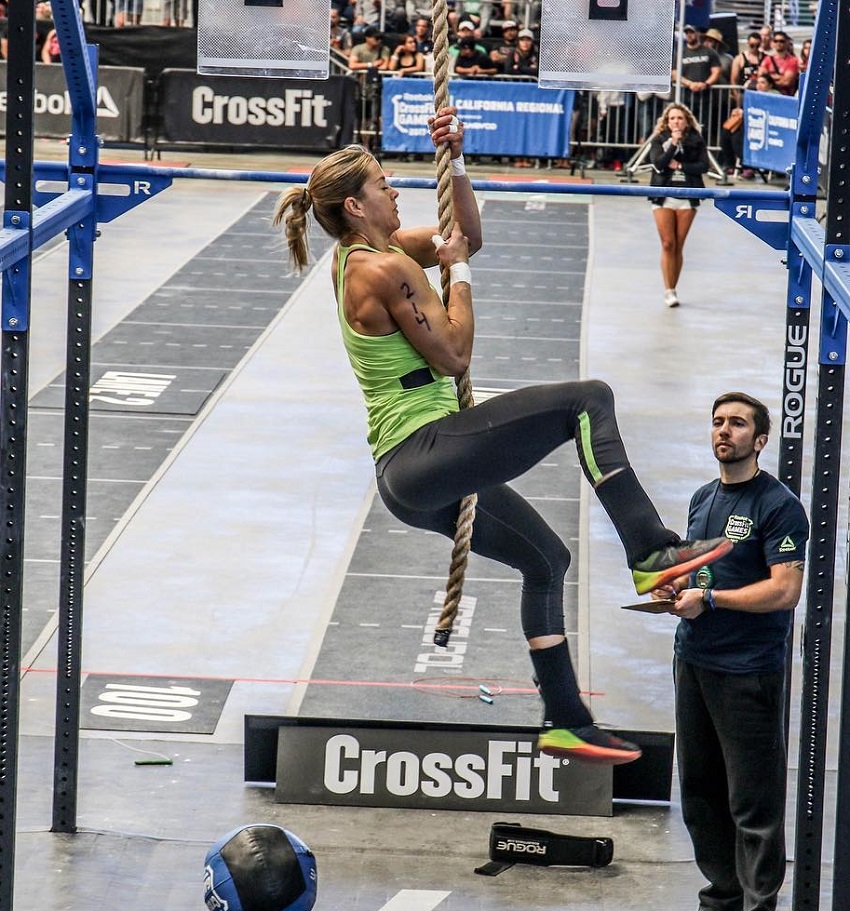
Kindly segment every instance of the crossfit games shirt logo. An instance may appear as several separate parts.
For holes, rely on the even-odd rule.
[[[204,871],[204,889],[205,903],[210,911],[228,911],[229,903],[216,894],[214,886],[214,872],[212,866],[206,865]]]
[[[753,528],[753,521],[749,517],[733,515],[729,515],[726,528],[724,533],[726,537],[733,541],[743,541],[751,536]]]

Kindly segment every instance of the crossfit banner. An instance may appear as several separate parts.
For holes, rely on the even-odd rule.
[[[100,66],[97,73],[98,85],[96,106],[98,132],[105,141],[126,142],[143,141],[144,69]],[[36,137],[66,138],[71,130],[71,104],[62,65],[38,63],[35,67],[34,128]],[[0,111],[6,112],[7,63],[0,60]],[[5,116],[0,123],[0,130],[5,130]]]
[[[345,77],[332,77],[325,81],[290,80],[284,83],[276,80],[259,80],[247,77],[205,76],[184,70],[164,70],[160,84],[162,130],[156,142],[300,149],[320,151],[336,149],[352,141],[354,124],[354,81]]]
[[[798,98],[765,92],[745,91],[744,96],[744,133],[743,162],[746,166],[783,173],[792,165],[795,156],[798,109]]]
[[[456,105],[465,128],[464,148],[467,154],[565,158],[569,156],[571,112],[575,93],[568,90],[542,91],[534,82],[512,82],[455,79],[450,82],[450,104]],[[427,129],[427,119],[433,112],[433,81],[399,78],[385,78],[382,85],[382,150],[394,152],[432,153],[433,149]]]
[[[515,729],[474,726],[462,729],[410,723],[384,724],[328,721],[324,724],[280,726],[278,743],[276,800],[283,803],[504,812],[612,816],[612,768],[543,755],[536,748],[537,733],[519,732]]]

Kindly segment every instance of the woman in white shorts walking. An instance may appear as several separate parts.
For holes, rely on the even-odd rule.
[[[704,187],[703,176],[709,169],[707,148],[694,115],[684,104],[674,103],[667,106],[656,124],[651,141],[650,158],[653,168],[649,184],[654,187]],[[665,288],[664,299],[668,307],[679,307],[677,287],[683,264],[683,252],[686,239],[701,200],[654,196],[650,200],[661,244],[661,270]]]

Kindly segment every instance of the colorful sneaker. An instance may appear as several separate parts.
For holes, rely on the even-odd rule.
[[[537,745],[540,752],[550,755],[574,759],[594,764],[615,765],[631,762],[641,757],[641,749],[636,745],[623,740],[592,725],[569,729],[547,728],[540,733]]]
[[[727,554],[733,548],[733,542],[724,537],[701,541],[682,541],[676,544],[672,544],[650,554],[646,559],[635,564],[632,568],[633,579],[637,593],[642,595],[698,568],[713,562]]]

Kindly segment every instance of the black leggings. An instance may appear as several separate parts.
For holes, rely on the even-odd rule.
[[[466,494],[479,494],[470,550],[515,568],[522,573],[521,623],[526,638],[564,634],[563,581],[570,562],[570,551],[534,508],[505,483],[530,469],[563,443],[575,438],[583,473],[593,485],[614,471],[624,489],[607,500],[602,494],[608,483],[596,489],[632,560],[640,547],[646,552],[676,537],[661,525],[660,519],[630,470],[627,456],[615,419],[613,393],[605,383],[596,380],[536,386],[510,392],[425,425],[377,461],[378,490],[389,511],[405,524],[454,537],[460,501]]]

